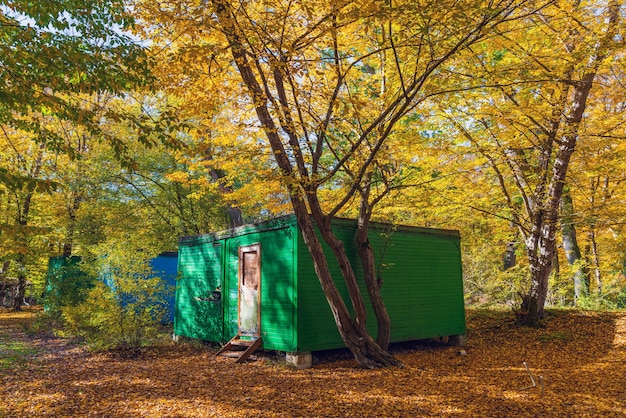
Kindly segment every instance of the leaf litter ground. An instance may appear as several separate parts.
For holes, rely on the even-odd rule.
[[[475,416],[488,417],[533,416],[626,417],[626,313],[586,312],[567,310],[551,310],[543,328],[517,328],[508,312],[470,309],[467,314],[469,344],[461,348],[430,341],[398,344],[391,349],[406,367],[370,371],[359,369],[344,350],[316,353],[314,367],[306,370],[293,370],[272,353],[260,354],[255,361],[235,365],[234,359],[216,356],[212,347],[188,343],[168,344],[143,351],[132,359],[115,353],[92,353],[70,341],[26,332],[35,314],[31,311],[17,313],[0,311],[0,417],[90,417],[362,417]]]

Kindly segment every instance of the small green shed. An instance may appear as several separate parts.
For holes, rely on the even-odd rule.
[[[224,343],[239,333],[261,336],[264,349],[298,353],[344,347],[314,269],[310,255],[300,232],[294,214],[272,220],[216,233],[181,238],[179,242],[178,277],[176,288],[174,334],[203,340]],[[391,342],[397,342],[466,334],[459,232],[455,231],[372,223],[370,231],[370,238],[383,281],[382,293],[391,321]],[[356,248],[356,220],[334,219],[333,230],[346,246],[358,277],[361,267]],[[347,295],[344,283],[330,250],[326,248],[335,281],[342,294]],[[375,336],[376,320],[369,305],[368,327]],[[367,300],[367,292],[363,283],[362,290]]]
[[[49,258],[46,279],[46,286],[44,292],[44,310],[56,310],[63,306],[74,306],[84,301],[87,294],[93,287],[95,283],[94,278],[86,274],[81,269],[80,263],[82,259],[80,256],[53,256]]]

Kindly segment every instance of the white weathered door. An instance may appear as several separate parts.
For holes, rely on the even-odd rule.
[[[238,319],[239,333],[243,335],[260,336],[260,296],[261,274],[261,244],[257,243],[252,245],[239,247],[239,290]]]

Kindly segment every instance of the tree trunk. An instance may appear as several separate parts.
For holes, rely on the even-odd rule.
[[[523,300],[520,321],[529,325],[533,325],[546,314],[544,310],[548,289],[548,282],[555,251],[555,237],[557,228],[558,212],[565,182],[570,159],[574,151],[578,138],[578,126],[581,120],[595,73],[587,73],[576,86],[572,106],[574,113],[567,118],[565,130],[561,140],[553,166],[552,176],[550,182],[546,202],[543,208],[538,208],[530,235],[527,244],[529,256],[531,276],[531,286],[524,302]],[[525,311],[536,306],[537,312]]]
[[[7,294],[6,289],[7,291],[8,283],[6,279],[10,262],[11,261],[5,260],[0,267],[0,307],[5,306],[5,301]]]
[[[18,271],[18,287],[14,301],[13,308],[15,311],[19,311],[24,301],[26,282],[26,277],[25,273],[26,267],[26,256],[23,254],[18,254],[16,258],[16,263]],[[35,190],[35,186],[28,186],[26,194],[24,198],[21,210],[18,210],[16,222],[20,227],[26,227],[28,224],[30,209]],[[43,155],[46,145],[44,141],[39,147],[38,152],[33,165],[30,170],[29,177],[34,179],[38,178],[43,162]],[[22,246],[26,248],[27,244],[24,242]],[[23,234],[21,230],[19,234]]]
[[[518,242],[514,239],[516,238],[511,236],[512,240],[506,243],[505,253],[503,263],[503,270],[507,270],[516,266],[517,262],[517,250]]]
[[[228,202],[227,207],[229,218],[230,227],[233,228],[243,225],[243,215],[241,209],[232,205]],[[218,184],[218,190],[223,194],[227,194],[232,192],[232,189],[226,186],[222,180],[223,175],[213,168],[210,168],[209,172],[213,182]],[[210,155],[207,159],[211,159]]]
[[[593,266],[594,274],[596,285],[596,292],[599,296],[602,292],[603,285],[601,272],[600,267],[599,255],[597,245],[595,230],[595,225],[592,224],[590,229],[587,235],[587,256],[590,260],[589,261],[589,265]]]
[[[596,213],[598,205],[602,207],[606,205],[608,200],[612,194],[609,186],[610,182],[609,176],[596,176],[590,179],[590,194],[591,212],[589,216],[590,219],[586,239],[585,254],[589,270],[593,269],[593,273],[595,280],[596,288],[595,290],[598,295],[601,295],[603,286],[602,279],[602,275],[600,267],[600,260],[596,236]],[[599,205],[597,202],[597,196],[600,191],[601,195]],[[602,190],[599,190],[601,186]]]
[[[19,254],[16,258],[16,263],[20,268],[17,275],[18,281],[12,308],[15,311],[21,311],[21,308],[24,303],[25,295],[26,281],[26,277],[23,268],[25,264],[25,258],[23,254]]]
[[[546,301],[551,264],[554,256],[555,246],[555,238],[559,208],[570,160],[577,144],[579,127],[585,111],[588,97],[595,77],[601,62],[606,58],[609,45],[614,39],[620,16],[620,6],[616,0],[609,0],[607,10],[607,26],[602,38],[598,42],[585,68],[581,80],[573,81],[574,89],[569,108],[564,115],[564,126],[558,142],[559,146],[556,156],[552,165],[552,174],[546,199],[542,208],[537,208],[530,236],[527,241],[531,273],[531,285],[529,291],[523,298],[522,305],[518,318],[520,322],[532,325],[545,316],[544,306]]]
[[[574,296],[574,305],[581,297],[589,296],[589,271],[584,261],[577,238],[576,228],[574,222],[574,211],[572,198],[570,192],[565,192],[562,197],[561,206],[561,229],[563,246],[568,264],[573,268]]]
[[[391,324],[389,316],[381,294],[382,278],[377,276],[374,255],[368,236],[369,226],[371,215],[368,204],[369,190],[368,184],[361,199],[361,205],[359,213],[358,223],[357,238],[356,237],[358,253],[362,263],[366,286],[371,304],[377,320],[377,332],[376,343],[384,350],[388,350],[390,340]],[[367,182],[369,182],[369,175]]]
[[[24,304],[25,300],[26,278],[23,274],[18,274],[18,285],[17,289],[14,303],[14,307],[13,307],[15,311],[21,311],[21,308]]]
[[[306,210],[306,205],[301,201],[295,201],[294,207],[303,238],[311,255],[318,278],[334,317],[338,330],[345,345],[352,353],[360,366],[366,368],[400,365],[399,361],[372,339],[366,327],[364,306],[356,301],[354,320],[351,316],[343,299],[339,293],[331,275],[327,261],[310,216]],[[332,242],[334,235],[331,229],[331,222],[321,224],[316,222],[321,234]],[[340,241],[335,239],[334,244],[330,246],[335,254],[345,261],[347,257]],[[340,267],[343,271],[347,266],[340,263]]]
[[[66,233],[65,241],[63,245],[63,256],[67,258],[71,256],[73,251],[73,246],[76,227],[76,214],[79,208],[82,201],[82,193],[75,193],[72,197],[70,202],[67,207],[69,220]]]

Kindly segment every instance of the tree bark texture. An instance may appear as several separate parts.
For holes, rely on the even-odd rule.
[[[377,334],[376,341],[379,346],[387,351],[390,342],[391,324],[389,316],[381,294],[382,277],[377,277],[374,253],[368,237],[369,226],[371,217],[371,206],[368,205],[369,198],[371,174],[366,177],[366,184],[362,191],[358,220],[356,243],[364,274],[364,278],[369,298],[377,320]]]
[[[10,264],[10,260],[5,260],[0,267],[0,307],[4,306],[5,302],[8,284],[6,278]]]
[[[573,269],[572,277],[573,279],[575,304],[578,299],[589,295],[589,271],[585,264],[578,241],[574,219],[574,211],[573,202],[570,192],[563,193],[561,204],[561,228],[563,247],[568,263]]]
[[[548,282],[554,257],[559,208],[568,167],[578,139],[578,125],[582,118],[583,111],[578,111],[568,118],[564,132],[554,161],[545,207],[538,210],[531,234],[528,247],[531,276],[531,285],[527,297],[529,301],[527,305],[537,307],[537,312],[528,312],[528,325],[545,316],[545,305],[548,289]],[[595,73],[585,75],[584,82],[579,83],[575,89],[572,108],[584,110]]]
[[[377,334],[376,341],[379,346],[385,350],[389,347],[390,340],[391,324],[389,316],[381,294],[380,281],[374,272],[376,272],[373,249],[370,244],[367,234],[367,228],[362,228],[359,226],[357,237],[357,245],[359,254],[363,265],[365,281],[369,296],[377,321]]]
[[[516,266],[517,262],[517,249],[518,243],[515,241],[510,241],[506,243],[505,252],[503,263],[503,269],[506,270],[510,269]]]
[[[72,256],[74,240],[76,228],[76,215],[82,201],[82,193],[78,192],[79,193],[73,193],[71,200],[67,207],[68,215],[68,220],[69,220],[66,233],[65,241],[63,245],[63,257],[68,257]]]
[[[589,262],[587,263],[593,268],[596,287],[595,292],[596,290],[597,294],[602,294],[603,285],[603,281],[601,272],[600,267],[600,263],[595,230],[595,225],[592,225],[590,229],[587,234],[587,251],[586,251]]]
[[[243,214],[240,208],[234,206],[229,203],[227,207],[229,218],[230,227],[233,228],[244,225],[243,218]],[[209,172],[213,182],[218,184],[218,190],[223,194],[227,194],[232,192],[231,188],[227,187],[222,179],[222,175],[215,170],[214,168],[210,168]]]

